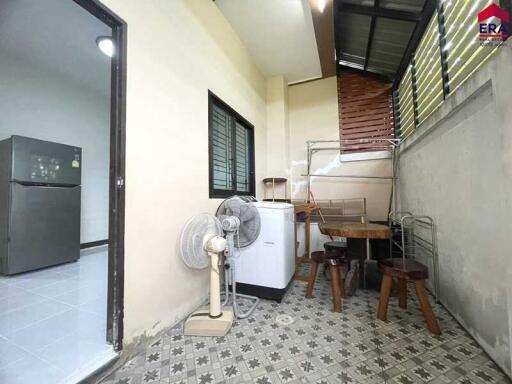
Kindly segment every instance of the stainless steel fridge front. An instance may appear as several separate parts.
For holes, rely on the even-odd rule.
[[[0,271],[5,274],[12,274],[29,271],[78,259],[80,254],[80,214],[81,192],[81,148],[18,136],[13,137],[0,143],[0,158],[9,160],[8,169],[0,171],[1,185],[0,200],[5,200],[6,194],[8,199],[0,203],[7,208],[8,216],[0,218],[0,230],[3,222],[7,227],[7,236],[0,236],[0,242],[7,242],[0,245]]]

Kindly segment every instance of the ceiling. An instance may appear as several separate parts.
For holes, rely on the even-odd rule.
[[[255,61],[262,73],[266,76],[284,75],[289,84],[322,77],[322,73],[309,0],[216,0],[215,3],[235,30]]]
[[[14,60],[35,66],[39,66],[81,83],[100,92],[104,92],[110,90],[110,58],[102,54],[97,47],[95,41],[98,36],[105,35],[111,35],[111,29],[71,0],[1,0],[0,15],[0,57],[8,56]]]
[[[336,0],[335,5],[335,26],[336,56],[342,69],[349,68],[377,75],[390,80],[395,79],[401,70],[406,59],[419,36],[418,31],[424,30],[425,20],[430,20],[432,6],[426,7],[427,3],[432,4],[436,2],[427,0]]]

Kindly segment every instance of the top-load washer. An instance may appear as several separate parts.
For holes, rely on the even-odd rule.
[[[261,229],[257,240],[249,246],[241,249],[239,255],[235,260],[236,266],[236,279],[238,292],[281,301],[293,277],[295,270],[294,235],[294,205],[285,203],[265,202],[253,202],[254,206],[258,209],[261,219]]]

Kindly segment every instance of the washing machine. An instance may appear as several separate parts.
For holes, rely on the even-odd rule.
[[[257,240],[249,246],[241,249],[239,254],[235,261],[235,273],[238,292],[257,296],[263,298],[281,301],[293,277],[295,270],[294,237],[294,208],[293,204],[270,202],[253,202],[254,206],[258,209],[261,219],[261,229]]]

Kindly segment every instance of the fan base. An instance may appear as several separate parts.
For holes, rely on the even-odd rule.
[[[211,318],[208,316],[209,312],[209,307],[201,307],[193,313],[190,316],[185,322],[184,329],[184,334],[188,336],[214,336],[218,337],[226,335],[230,330],[234,317],[232,308],[228,307],[222,308],[222,315],[218,318]]]

